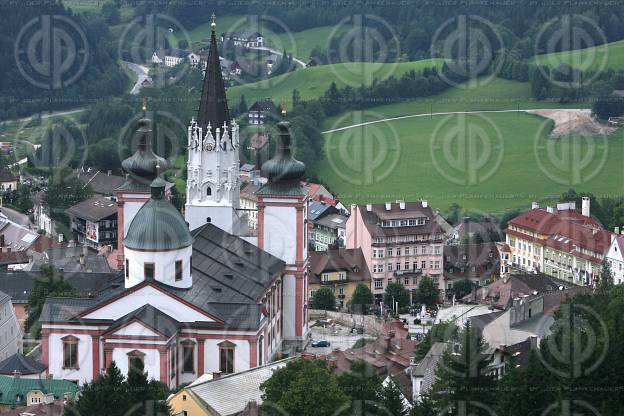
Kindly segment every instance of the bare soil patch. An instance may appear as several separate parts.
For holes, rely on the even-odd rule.
[[[550,135],[552,137],[560,137],[570,135],[590,136],[603,135],[608,135],[614,132],[616,128],[604,124],[592,117],[590,109],[543,109],[539,110],[527,110],[527,113],[534,114],[554,120],[555,125]]]

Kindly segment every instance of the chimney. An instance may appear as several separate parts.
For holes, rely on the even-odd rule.
[[[424,208],[428,208],[428,202],[427,200],[423,200],[422,203],[422,207]]]
[[[539,207],[539,203],[535,201],[533,201],[532,204],[532,209],[538,209]]]
[[[388,211],[392,210],[391,209],[391,203],[385,203],[385,209]]]
[[[371,212],[372,210],[372,204],[366,204],[366,210],[367,212]]]
[[[590,217],[590,198],[588,197],[583,197],[582,200],[582,215],[588,217]]]
[[[401,210],[405,210],[405,203],[404,201],[400,201],[399,204],[399,206]]]
[[[61,243],[63,242],[64,238],[63,234],[59,234],[58,237],[58,242]]]
[[[220,378],[222,373],[220,371],[216,371],[212,373],[212,376],[213,380],[219,379]]]
[[[547,206],[546,209],[548,213],[554,213],[554,208],[550,206]]]
[[[620,227],[615,227],[614,229],[614,233],[616,234],[620,234]]]
[[[111,176],[112,172],[113,171],[109,170],[107,172],[107,176]]]

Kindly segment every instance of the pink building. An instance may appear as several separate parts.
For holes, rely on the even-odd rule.
[[[411,202],[399,202],[393,203],[358,205],[351,205],[351,214],[347,222],[346,248],[361,248],[372,276],[371,286],[377,303],[382,300],[385,287],[392,281],[400,281],[409,290],[416,289],[422,276],[426,275],[437,281],[440,290],[444,290],[443,274],[443,248],[445,235],[450,228],[446,222],[429,207],[427,201]]]

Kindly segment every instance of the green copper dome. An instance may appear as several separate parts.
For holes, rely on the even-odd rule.
[[[270,160],[264,163],[261,169],[262,175],[268,179],[270,183],[276,183],[296,181],[300,181],[303,177],[305,173],[305,164],[295,159],[292,155],[290,145],[291,139],[289,131],[289,122],[280,122],[277,126],[279,130],[279,142],[276,149],[275,156]]]
[[[130,157],[126,159],[122,162],[122,167],[125,172],[129,174],[131,179],[138,182],[146,185],[152,182],[158,176],[157,169],[158,165],[162,171],[167,170],[167,161],[153,152],[151,145],[151,139],[152,135],[151,122],[152,121],[145,117],[139,120],[139,127],[134,137],[138,136],[138,143],[136,152]]]
[[[123,243],[126,248],[138,250],[150,250],[154,251],[179,249],[190,246],[193,242],[192,236],[184,219],[180,213],[165,197],[165,181],[158,176],[151,184],[151,199],[140,208],[131,223]]]

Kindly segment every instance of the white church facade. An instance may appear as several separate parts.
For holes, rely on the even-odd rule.
[[[111,275],[109,287],[87,298],[48,298],[42,310],[42,359],[50,376],[86,383],[98,377],[113,360],[124,374],[134,358],[142,360],[148,375],[172,388],[192,381],[206,373],[233,373],[256,367],[277,358],[285,351],[292,353],[306,341],[308,333],[306,217],[308,197],[300,182],[306,167],[291,156],[288,123],[280,123],[280,143],[274,157],[261,168],[269,182],[258,191],[258,244],[252,244],[239,236],[239,193],[238,126],[229,117],[216,45],[215,26],[213,21],[211,44],[198,114],[189,126],[187,198],[184,217],[167,199],[165,181],[159,176],[168,163],[151,150],[152,123],[146,116],[139,122],[137,151],[122,164],[129,180],[117,190],[121,241],[119,260],[122,272]]]

